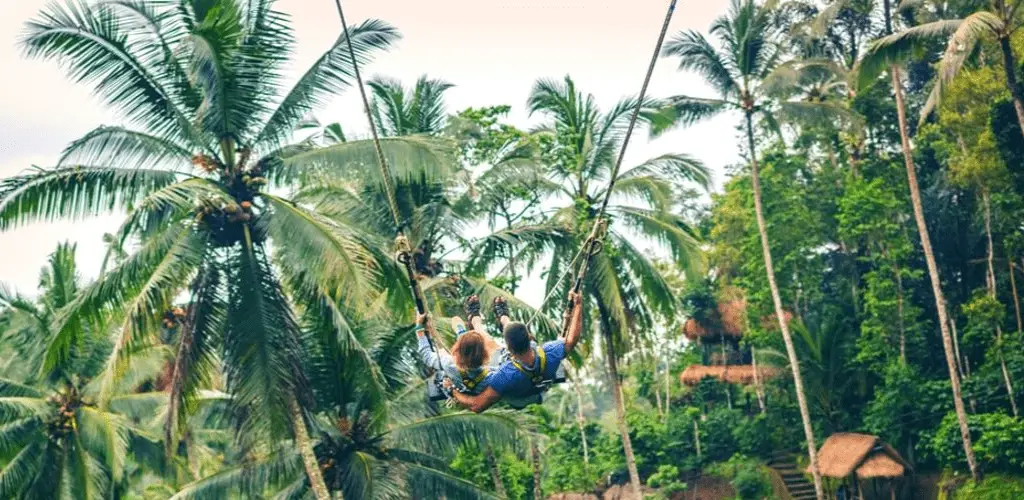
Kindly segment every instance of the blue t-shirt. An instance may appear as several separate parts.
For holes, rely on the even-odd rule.
[[[487,384],[504,398],[518,398],[530,396],[536,394],[536,389],[530,378],[513,365],[510,360],[501,364],[499,368],[487,376]],[[546,356],[546,363],[543,375],[546,380],[554,378],[561,363],[566,356],[564,339],[546,342],[542,347]],[[539,357],[535,357],[534,365],[523,368],[535,370],[540,361]]]

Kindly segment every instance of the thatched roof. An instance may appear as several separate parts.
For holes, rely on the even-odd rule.
[[[691,318],[684,324],[683,333],[688,339],[693,340],[699,337],[712,336],[716,337],[722,335],[736,337],[741,337],[745,330],[744,316],[746,312],[746,303],[742,300],[735,300],[719,303],[717,307],[717,316],[714,321],[708,321],[709,324],[702,324]]]
[[[681,382],[689,386],[697,385],[705,377],[710,376],[729,383],[744,384],[754,384],[754,370],[752,365],[707,366],[699,365],[691,365],[684,370],[680,377]],[[758,377],[763,381],[776,375],[779,370],[772,367],[759,366],[757,370]]]
[[[686,321],[683,328],[684,335],[691,341],[701,337],[709,337],[728,336],[738,338],[743,336],[746,330],[745,326],[746,302],[743,298],[719,303],[717,307],[717,314],[715,318],[703,324],[692,318]],[[779,328],[776,319],[776,315],[772,314],[761,319],[761,328],[770,331]],[[791,321],[793,316],[789,311],[784,311],[784,317],[787,323]]]
[[[880,477],[900,477],[910,468],[909,464],[890,446],[882,442],[877,436],[855,433],[836,433],[828,438],[818,453],[819,469],[822,475],[834,478],[845,478],[855,473],[858,477],[866,479]]]
[[[901,477],[905,474],[906,468],[903,464],[886,454],[882,453],[875,453],[868,458],[856,469],[856,473],[859,478],[866,479],[882,477],[888,478]]]

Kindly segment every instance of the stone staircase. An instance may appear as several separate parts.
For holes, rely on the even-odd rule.
[[[778,473],[781,477],[789,494],[793,500],[815,500],[815,492],[813,483],[806,478],[802,470],[798,469],[794,456],[786,452],[775,452],[767,464]]]

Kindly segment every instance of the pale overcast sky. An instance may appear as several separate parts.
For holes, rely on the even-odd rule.
[[[424,73],[457,85],[446,94],[449,112],[472,106],[507,104],[513,106],[512,122],[524,128],[537,123],[539,117],[528,117],[524,109],[529,90],[536,78],[572,76],[581,90],[594,94],[599,104],[606,108],[622,97],[637,94],[667,6],[667,0],[370,0],[343,1],[350,24],[372,17],[385,20],[399,29],[404,37],[391,52],[380,54],[364,72],[366,76],[387,75],[409,84]],[[72,84],[54,62],[24,59],[17,44],[24,22],[37,14],[47,0],[0,0],[0,67],[5,71],[0,93],[0,178],[15,175],[34,165],[51,166],[68,143],[98,125],[119,123],[118,117],[101,106],[84,85]],[[68,239],[78,242],[78,261],[86,278],[95,277],[103,256],[102,233],[116,229],[120,216],[113,215],[75,223],[37,224],[0,234],[0,281],[33,295],[41,265],[58,242]],[[634,137],[625,164],[668,152],[686,152],[701,159],[714,169],[716,185],[721,185],[724,167],[740,158],[733,118],[723,117],[649,141],[644,132]],[[292,73],[304,71],[337,37],[340,27],[333,0],[279,0],[277,7],[291,15],[298,40]],[[671,25],[670,36],[684,29],[706,30],[713,19],[727,10],[727,0],[680,0]],[[648,93],[656,98],[679,93],[710,95],[697,77],[678,72],[674,60],[660,59]],[[368,132],[356,89],[352,89],[316,114],[323,122],[338,121],[349,131],[359,134]],[[536,290],[526,289],[524,295],[533,297]]]

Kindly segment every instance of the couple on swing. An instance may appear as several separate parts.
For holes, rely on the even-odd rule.
[[[477,296],[470,296],[466,302],[466,314],[472,330],[468,330],[463,320],[458,317],[452,318],[452,325],[457,335],[457,341],[452,347],[452,353],[432,350],[426,335],[426,315],[418,315],[416,330],[421,361],[428,366],[440,366],[444,369],[445,383],[458,404],[476,413],[485,411],[501,399],[516,410],[540,402],[543,386],[554,379],[560,365],[578,344],[582,328],[582,311],[580,295],[570,292],[569,297],[573,308],[566,336],[539,346],[533,339],[526,324],[510,320],[507,303],[499,296],[493,301],[493,311],[503,332],[504,347],[486,333],[480,311],[480,302]]]

